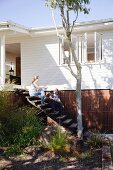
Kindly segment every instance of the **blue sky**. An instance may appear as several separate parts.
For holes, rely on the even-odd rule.
[[[51,14],[51,10],[44,5],[45,1],[43,0],[0,0],[0,22],[2,21],[6,21],[11,20],[19,24],[29,27],[39,27],[50,26],[54,25],[52,19]],[[88,21],[95,20],[104,19],[113,18],[113,0],[91,0],[91,2],[89,6],[90,7],[90,11],[89,15],[79,14],[78,22],[84,21]],[[56,16],[55,18],[57,22],[57,24],[60,24],[60,17],[59,19],[58,14],[56,11]]]

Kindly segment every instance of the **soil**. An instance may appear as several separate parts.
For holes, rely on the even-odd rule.
[[[85,144],[84,146],[83,139],[82,141],[78,140],[77,139],[75,135],[70,135],[70,140],[72,143],[71,142],[70,152],[61,154],[52,152],[52,151],[36,146],[31,146],[24,149],[23,152],[25,154],[8,157],[6,157],[4,156],[4,152],[5,148],[0,148],[0,170],[101,170],[102,168],[102,149],[94,149],[90,150],[92,154],[89,156],[86,154],[88,156],[84,157],[78,157],[78,155],[80,155],[83,153],[89,153],[86,151],[89,151]],[[48,128],[47,126],[42,134],[41,133],[40,140],[45,140],[49,142],[49,136],[54,132],[55,128],[54,126],[48,126]],[[62,129],[63,131],[65,130],[63,129]]]
[[[96,150],[92,152],[95,152],[93,156],[84,160],[76,159],[76,157],[64,156],[66,157],[60,156],[62,155],[54,154],[53,152],[46,150],[45,150],[42,148],[38,148],[35,146],[30,147],[26,148],[23,155],[15,156],[14,156],[7,158],[1,154],[0,159],[0,170],[101,170],[102,164],[102,154],[101,150]]]

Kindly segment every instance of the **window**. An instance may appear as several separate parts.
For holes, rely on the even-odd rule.
[[[95,45],[94,34],[87,34],[87,62],[89,62],[90,63],[95,61]]]
[[[95,32],[91,33],[86,33],[79,35],[75,35],[77,36],[73,35],[72,37],[72,41],[74,46],[76,56],[78,59],[80,63],[93,63],[102,61],[102,34]],[[66,54],[66,58],[67,56],[71,64],[74,63],[72,56],[69,52],[68,42],[67,44],[66,40],[62,42],[61,41],[60,39],[60,48],[61,50],[59,60],[59,64],[67,64],[67,61],[65,57]],[[63,44],[64,52],[63,49],[61,47],[61,44]],[[65,53],[65,56],[64,54]]]
[[[80,63],[91,63],[98,62],[102,60],[102,34],[97,33],[97,32],[93,33],[86,33],[82,35],[77,35],[75,38],[73,35],[73,41],[76,55]]]
[[[59,39],[59,64],[67,64],[67,57],[70,63],[74,62],[73,61],[72,56],[70,52],[68,42],[65,40],[63,40]]]
[[[89,34],[87,34],[87,62],[90,63],[98,62],[102,60],[102,35],[96,32],[95,33]]]
[[[95,32],[95,61],[98,62],[102,61],[102,34]]]

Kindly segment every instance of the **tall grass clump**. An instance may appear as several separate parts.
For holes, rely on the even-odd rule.
[[[9,154],[14,154],[21,153],[23,148],[27,146],[28,146],[32,145],[35,140],[36,140],[37,136],[41,133],[43,129],[43,125],[40,120],[40,119],[36,117],[37,111],[37,109],[26,106],[23,107],[18,109],[18,110],[11,112],[8,119],[5,123],[1,124],[0,129],[0,145],[8,147],[7,151],[6,149],[6,154],[11,155]]]
[[[88,146],[91,148],[101,148],[102,147],[102,143],[103,141],[102,137],[100,133],[92,133],[87,141]]]
[[[45,147],[49,149],[54,152],[58,153],[62,153],[70,151],[67,149],[69,146],[69,138],[67,137],[69,137],[67,133],[65,132],[60,132],[62,131],[58,128],[57,128],[54,133],[54,134],[51,135],[50,138],[49,142],[46,144],[45,143]]]

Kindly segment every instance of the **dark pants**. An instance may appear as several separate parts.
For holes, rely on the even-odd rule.
[[[51,99],[49,103],[49,108],[50,106],[53,110],[54,111],[59,111],[59,114],[62,115],[63,115],[63,106],[61,102],[56,101],[52,99]]]

